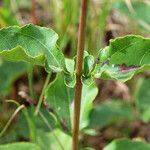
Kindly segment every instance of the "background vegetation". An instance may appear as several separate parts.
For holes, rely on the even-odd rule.
[[[147,142],[143,150],[150,149],[149,143],[150,141],[150,82],[150,72],[149,71],[136,75],[133,79],[125,83],[117,81],[107,81],[100,79],[96,79],[94,84],[83,88],[81,117],[82,119],[80,127],[82,129],[80,140],[81,144],[85,147],[92,147],[97,150],[105,149],[106,150],[123,150],[122,145],[126,148],[126,144],[130,147],[130,141],[125,139],[124,143],[119,140],[107,145],[115,139],[124,138],[134,139],[136,141],[143,141]],[[56,112],[57,115],[63,115],[59,122],[53,114],[53,110],[56,106],[52,102],[48,104],[53,107],[48,109],[46,104],[42,106],[41,110],[42,114],[36,117],[34,115],[35,107],[41,94],[47,74],[43,68],[36,66],[33,67],[33,77],[26,73],[29,69],[32,73],[32,67],[25,63],[20,62],[14,63],[5,61],[0,57],[0,132],[0,144],[4,144],[22,141],[29,141],[38,143],[42,150],[61,150],[65,143],[65,150],[69,150],[71,143],[70,131],[71,125],[66,121],[68,116],[67,114],[69,107],[62,112]],[[150,0],[90,0],[88,9],[85,50],[96,57],[99,50],[109,44],[109,40],[129,34],[141,35],[145,37],[150,37]],[[76,55],[77,36],[79,15],[79,6],[80,4],[78,0],[38,0],[34,1],[28,0],[0,0],[0,28],[16,25],[21,26],[30,23],[36,24],[42,26],[50,27],[56,31],[59,35],[58,44],[60,48],[68,59],[68,66],[71,65],[70,59]],[[58,94],[61,88],[66,88],[61,79],[53,72],[49,78],[51,86],[47,91],[46,98],[52,99],[50,92]],[[70,91],[71,98],[67,97],[67,91],[57,98],[61,105],[68,106],[60,100],[65,99],[73,100],[73,88]],[[17,113],[17,105],[25,104],[26,109],[21,110]],[[33,91],[29,88],[32,81],[27,79],[33,79]],[[58,86],[53,87],[54,78],[58,78],[55,82]],[[112,149],[113,144],[119,145],[117,149]],[[91,104],[94,98],[94,108]],[[60,131],[59,128],[63,129],[64,132]],[[138,142],[134,144],[138,147]]]

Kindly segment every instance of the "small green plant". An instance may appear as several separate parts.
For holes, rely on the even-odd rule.
[[[150,69],[150,39],[135,35],[129,35],[111,40],[108,46],[100,50],[96,58],[84,50],[86,24],[87,4],[87,0],[81,0],[81,10],[78,36],[77,53],[76,57],[72,59],[65,58],[57,43],[58,37],[57,33],[51,29],[30,24],[21,27],[17,26],[12,26],[0,29],[0,59],[15,62],[25,62],[24,64],[20,63],[20,69],[25,68],[23,71],[27,70],[28,74],[30,93],[29,103],[31,106],[31,110],[29,110],[23,105],[21,105],[16,102],[17,108],[3,130],[1,131],[0,136],[4,134],[14,117],[21,110],[26,118],[29,126],[31,143],[16,143],[0,146],[0,150],[9,150],[18,149],[22,150],[26,149],[33,150],[43,150],[45,145],[49,145],[48,139],[53,139],[51,143],[55,146],[50,146],[51,149],[62,150],[69,150],[72,146],[72,150],[89,150],[92,148],[83,148],[81,143],[79,141],[79,135],[81,130],[83,133],[90,124],[92,126],[99,122],[92,117],[93,120],[89,123],[88,117],[92,108],[92,102],[97,94],[98,90],[94,80],[96,78],[100,78],[106,80],[116,80],[125,82],[131,79],[136,74]],[[34,65],[36,65],[44,67],[48,74],[43,88],[36,107],[33,101],[37,98],[34,93],[32,85],[32,71]],[[145,143],[136,141],[136,142],[125,139],[121,140],[116,140],[104,148],[104,150],[124,150],[128,145],[130,150],[137,146],[137,149],[142,150],[150,150],[150,145]],[[129,117],[130,114],[126,116],[126,112],[132,113],[131,109],[128,105],[116,104],[111,103],[105,104],[103,108],[97,108],[93,114],[107,109],[112,105],[121,108],[125,108],[124,113],[119,113],[119,115],[115,112],[111,111],[112,118],[107,117],[108,121],[103,123],[101,126],[113,121],[113,117],[117,114],[121,119],[124,115],[127,119],[131,120],[132,116]],[[51,131],[51,133],[42,137],[42,132],[36,132],[36,127],[38,127],[38,117],[41,117],[43,121]],[[56,77],[53,82],[49,83],[52,73],[56,73]],[[39,139],[44,141],[44,144],[40,144]],[[74,109],[72,109],[72,101],[74,105]],[[10,103],[15,101],[9,100]],[[6,68],[2,67],[1,70]],[[72,137],[72,143],[71,140],[71,135]]]

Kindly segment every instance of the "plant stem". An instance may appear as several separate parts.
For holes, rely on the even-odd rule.
[[[35,115],[37,115],[41,106],[43,99],[45,90],[50,80],[51,74],[52,73],[49,73],[46,78],[46,80],[44,86],[42,90],[42,92],[39,99],[38,104],[35,111]]]
[[[35,10],[36,2],[35,0],[32,0],[32,5],[31,16],[31,20],[33,24],[37,24],[38,23]]]
[[[33,65],[29,64],[28,67],[28,72],[27,70],[28,76],[28,80],[29,88],[30,96],[33,98],[31,99],[35,99],[35,96],[33,88]]]
[[[81,98],[82,92],[82,84],[81,80],[82,72],[82,67],[84,52],[85,35],[86,21],[87,4],[87,0],[81,0],[81,5],[80,10],[81,14],[80,15],[79,26],[78,37],[77,54],[76,72],[76,81],[75,92],[74,109],[73,127],[73,133],[72,146],[72,150],[78,150],[78,145],[79,141],[78,139],[79,135],[79,131],[80,113]]]
[[[36,134],[36,130],[33,120],[33,118],[31,118],[27,110],[28,109],[23,109],[22,111],[24,115],[25,116],[28,123],[29,130],[30,136],[30,138],[32,142],[36,142],[36,138],[37,138]],[[19,109],[20,105],[21,106],[17,101],[13,100],[6,100],[6,102],[13,103],[17,105]]]
[[[15,111],[10,118],[3,129],[0,133],[0,137],[2,137],[4,133],[5,133],[12,121],[18,113],[18,112],[24,108],[26,107],[24,105],[20,105]]]

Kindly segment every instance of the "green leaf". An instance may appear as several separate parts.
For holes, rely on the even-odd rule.
[[[37,130],[37,141],[36,141],[39,146],[40,146],[41,150],[50,150],[51,148],[51,139],[49,139],[49,135],[50,136],[52,132],[51,133],[47,132],[45,132],[42,130]]]
[[[0,150],[17,150],[15,149],[20,150],[40,150],[40,147],[35,144],[31,143],[25,143],[21,142],[19,143],[15,143],[3,145],[0,145]]]
[[[70,59],[66,58],[65,61],[67,71],[72,75],[74,74],[75,65],[75,61],[72,59]]]
[[[51,132],[46,132],[38,131],[38,145],[40,146],[41,150],[62,150],[62,146],[64,150],[69,150],[71,149],[71,145],[72,141],[71,136],[68,135],[64,133],[60,130],[58,129],[56,129]]]
[[[5,96],[10,92],[11,86],[16,79],[25,72],[27,68],[26,64],[21,62],[22,63],[7,62],[3,62],[0,58],[0,94],[1,96]]]
[[[75,61],[72,59],[70,59],[66,58],[65,61],[67,72],[66,74],[65,72],[65,83],[68,87],[73,88],[75,85],[76,81],[75,70],[74,72],[75,66]]]
[[[70,113],[70,94],[69,90],[71,90],[65,85],[64,80],[64,76],[62,74],[58,74],[55,80],[51,83],[50,83],[45,92],[45,95],[46,101],[51,109],[53,109],[55,113],[56,113],[59,118],[59,119],[69,131],[71,130],[71,126]]]
[[[17,63],[3,62],[4,63],[0,63],[0,72],[1,70],[0,79],[0,96],[7,96],[5,95],[9,94],[12,83],[16,80],[19,75],[21,75],[24,71],[25,73],[26,67],[25,63],[19,62],[17,66]],[[3,3],[4,6],[0,8],[0,26],[4,26],[2,27],[13,25],[18,25],[18,23],[16,19],[11,10],[10,6],[10,2],[5,0]],[[2,61],[0,58],[0,62]]]
[[[140,141],[132,141],[128,139],[118,139],[120,140],[116,140],[112,142],[107,146],[103,149],[106,150],[127,150],[125,149],[132,150],[150,150],[150,144]]]
[[[118,123],[126,121],[130,121],[134,118],[133,114],[133,110],[130,104],[128,103],[123,102],[119,101],[114,101],[114,100],[112,101],[107,101],[99,105],[95,106],[95,107],[91,113],[90,116],[90,123],[89,127],[92,128],[100,128],[116,123]]]
[[[67,87],[64,82],[64,77],[62,74],[58,74],[55,80],[51,83],[50,84],[46,90],[45,93],[46,102],[47,102],[50,108],[52,108],[59,118],[60,121],[64,123],[65,126],[70,132],[71,128],[71,121],[70,117],[73,117],[73,111],[71,103],[73,99],[73,97],[74,89]],[[83,86],[82,100],[81,107],[81,120],[80,129],[86,128],[85,127],[88,125],[89,117],[88,117],[93,105],[92,103],[96,96],[98,92],[98,88],[96,86],[94,82],[90,86],[84,85]]]
[[[136,104],[136,105],[138,109],[140,118],[143,122],[148,123],[150,120],[150,98],[149,100],[150,94],[150,79],[141,79],[139,82],[138,88],[137,88],[135,96]]]
[[[95,83],[93,82],[94,83],[89,86],[85,85],[83,85],[81,104],[81,108],[80,119],[80,129],[82,129],[88,126],[89,122],[89,115],[91,111],[93,108],[93,101],[96,97],[98,93],[98,89]]]
[[[142,36],[129,35],[127,36],[118,38],[114,40],[111,40],[109,46],[100,51],[99,57],[99,61],[100,61],[95,67],[95,69],[93,73],[94,77],[98,78],[107,79],[105,80],[110,79],[119,80],[124,82],[131,79],[134,75],[140,72],[150,69],[150,39],[141,37]]]
[[[56,43],[58,38],[58,35],[52,30],[47,28],[36,26],[30,24],[22,27],[14,26],[6,28],[1,29],[0,32],[0,57],[10,61],[24,61],[32,63],[32,64],[44,66],[44,64],[46,68],[49,72],[50,69],[56,72],[57,72],[61,71],[65,69],[65,64],[64,57],[62,53],[57,47]]]
[[[44,132],[40,130],[38,132],[37,144],[40,146],[41,150],[63,150],[61,149],[66,150],[71,150],[72,146],[72,140],[71,136],[70,136],[66,134],[60,130],[58,129],[56,129],[50,132]],[[83,147],[79,148],[81,150],[94,150],[91,148],[81,148]]]
[[[83,71],[82,72],[84,77],[86,77],[90,76],[91,72],[93,68],[94,62],[94,58],[91,54],[90,56],[87,51],[85,51],[84,58],[83,67]]]
[[[82,83],[88,85],[88,86],[93,83],[93,80],[91,76],[91,73],[93,69],[94,61],[94,57],[92,55],[88,55],[90,54],[86,51],[84,51],[83,69],[82,70]],[[76,81],[75,66],[76,57],[75,55],[74,59],[65,59],[66,67],[66,68],[68,72],[68,75],[66,72],[65,77],[65,82],[67,86],[73,88],[75,85]]]
[[[82,83],[88,86],[89,86],[94,82],[92,77],[91,74],[93,69],[94,63],[94,58],[91,54],[90,56],[87,51],[85,51],[84,56],[83,68],[82,75]]]

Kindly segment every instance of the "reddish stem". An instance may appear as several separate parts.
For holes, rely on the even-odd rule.
[[[73,127],[73,133],[72,150],[78,150],[79,136],[79,131],[80,113],[81,98],[82,92],[82,84],[81,80],[82,72],[82,67],[84,52],[85,35],[86,21],[87,4],[87,0],[81,0],[81,5],[80,10],[81,14],[80,15],[79,26],[78,37],[77,54],[76,72],[76,81],[75,92],[74,109]]]
[[[31,16],[31,20],[33,24],[37,24],[38,23],[36,15],[36,10],[35,12],[36,8],[35,5],[36,7],[36,0],[32,0],[32,5]]]

